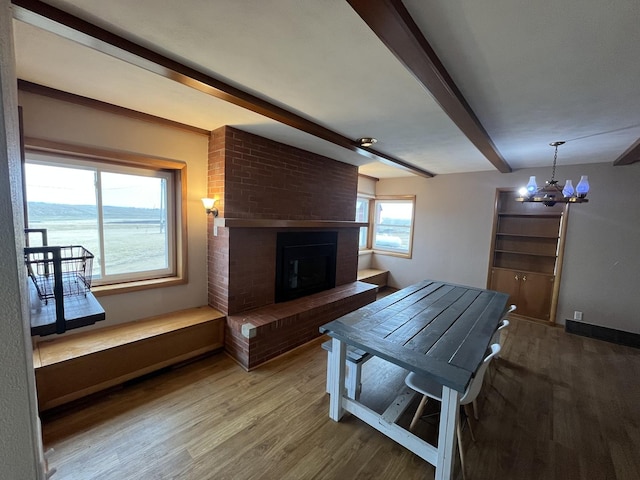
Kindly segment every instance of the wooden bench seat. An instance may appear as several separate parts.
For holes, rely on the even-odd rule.
[[[389,272],[385,270],[375,269],[363,269],[358,271],[357,276],[358,281],[362,281],[368,283],[377,285],[379,287],[383,287],[387,285],[388,277]]]
[[[358,399],[361,392],[361,373],[362,365],[373,356],[371,354],[354,346],[348,345],[346,355],[346,362],[345,383],[348,397],[354,399]],[[331,383],[330,374],[332,370],[330,365],[331,359],[332,341],[328,340],[322,344],[322,348],[327,351],[327,380],[326,391],[329,392],[329,388]]]
[[[34,348],[34,364],[39,407],[42,411],[122,383],[131,379],[224,347],[225,315],[207,305],[107,327],[40,341]]]

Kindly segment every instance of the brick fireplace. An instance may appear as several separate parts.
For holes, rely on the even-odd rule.
[[[218,199],[219,218],[210,220],[208,239],[208,299],[211,306],[227,314],[226,349],[240,364],[249,369],[319,335],[318,326],[375,299],[375,289],[357,283],[358,225],[353,220],[357,189],[357,168],[331,159],[225,126],[212,132],[209,144],[208,196]],[[334,232],[336,237],[335,289],[312,294],[307,300],[301,299],[276,304],[275,293],[278,233]],[[267,325],[266,317],[272,318],[273,325]]]

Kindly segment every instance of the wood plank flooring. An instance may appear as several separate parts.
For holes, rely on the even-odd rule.
[[[68,410],[54,412],[43,417],[44,448],[55,448],[49,464],[58,470],[53,480],[275,479],[433,479],[434,468],[351,415],[338,424],[328,419],[328,396],[325,392],[326,352],[320,348],[323,337],[247,374],[223,353],[136,382]],[[480,397],[480,422],[474,423],[475,443],[463,431],[468,480],[601,480],[638,480],[640,471],[640,350],[564,333],[561,329],[514,319],[507,332],[501,357],[490,370]],[[363,402],[381,412],[403,381],[404,371],[375,358],[363,365]],[[437,417],[431,416],[419,422],[417,433],[430,439],[436,438]],[[413,409],[401,420],[408,424]]]

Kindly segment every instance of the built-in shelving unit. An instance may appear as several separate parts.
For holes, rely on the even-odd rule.
[[[568,209],[567,204],[557,204],[551,207],[536,203],[523,203],[515,201],[516,191],[511,189],[498,189],[496,193],[495,211],[487,286],[491,289],[509,293],[511,303],[516,303],[518,315],[529,318],[554,323],[564,244],[564,231]]]

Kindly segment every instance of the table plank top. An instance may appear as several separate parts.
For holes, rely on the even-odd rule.
[[[462,393],[485,356],[490,340],[504,313],[508,295],[500,292],[430,280],[426,280],[394,293],[320,327],[320,331],[412,371],[431,378]]]
[[[95,297],[90,291],[83,295],[78,295],[68,296],[63,298],[64,306],[64,317],[66,330],[69,330],[86,326],[91,325],[99,321],[105,320],[105,311]],[[50,299],[46,304],[37,298],[37,293],[33,287],[31,282],[29,282],[30,294],[33,300],[31,303],[31,336],[39,335],[43,336],[56,334],[56,322],[57,316],[55,299]]]

